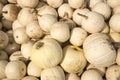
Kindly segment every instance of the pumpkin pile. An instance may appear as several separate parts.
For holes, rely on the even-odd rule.
[[[120,0],[0,0],[0,80],[120,80]]]

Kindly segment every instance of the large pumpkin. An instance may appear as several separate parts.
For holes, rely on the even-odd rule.
[[[97,66],[103,67],[107,67],[113,64],[116,58],[116,51],[114,47],[111,42],[110,38],[107,34],[99,33],[95,33],[90,35],[86,38],[86,39],[83,44],[83,48],[85,55],[85,56],[88,61],[89,62],[94,65]]]

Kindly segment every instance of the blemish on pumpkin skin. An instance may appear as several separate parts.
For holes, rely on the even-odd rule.
[[[24,68],[20,69],[23,71],[24,71]]]
[[[115,69],[114,72],[115,72],[119,71]]]
[[[102,43],[107,44],[109,44],[110,46],[111,51],[112,50],[115,50],[113,46],[112,46],[110,45],[113,45],[113,44],[110,39],[106,39],[106,41]]]
[[[39,41],[36,45],[36,49],[38,49],[44,45],[44,43],[40,42]]]
[[[15,37],[18,38],[18,36]]]
[[[89,19],[87,18],[89,17],[83,14],[77,13],[77,15],[84,17],[85,19]]]

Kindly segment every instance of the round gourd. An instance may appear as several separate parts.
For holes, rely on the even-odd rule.
[[[14,20],[16,21],[13,21],[12,26],[12,30],[16,30],[14,29],[21,27],[26,27],[24,26],[21,24],[20,24],[18,20]]]
[[[89,7],[92,9],[97,3],[104,2],[104,0],[89,0]]]
[[[91,33],[97,33],[103,30],[104,26],[105,21],[104,23],[104,17],[100,14],[96,12],[92,11],[90,12],[88,12],[88,13],[84,15],[85,14],[81,14],[82,18],[83,16],[84,18],[82,21],[82,26],[80,26],[88,32]]]
[[[17,19],[17,16],[19,12],[19,8],[17,6],[13,4],[6,4],[3,8],[3,10],[2,8],[4,18],[8,20],[13,21]]]
[[[48,33],[49,33],[51,28],[53,24],[57,22],[57,17],[53,15],[49,14],[43,14],[45,15],[38,16],[38,22],[42,30]]]
[[[22,8],[19,13],[17,17],[17,19],[21,25],[26,26],[30,23],[34,21],[34,20],[38,20],[37,19],[36,11],[34,9],[28,8]]]
[[[81,25],[82,23],[82,21],[83,17],[78,14],[84,14],[84,15],[88,13],[89,11],[89,9],[85,8],[83,9],[76,9],[73,13],[73,15],[72,18],[73,16],[73,20],[77,25]]]
[[[55,16],[58,17],[58,14],[55,8],[54,8],[50,6],[46,5],[38,9],[38,15],[50,14]]]
[[[102,76],[97,70],[91,69],[86,71],[82,74],[81,79],[82,80],[103,80]]]
[[[30,58],[34,64],[38,66],[39,67],[43,68],[47,68],[52,67],[58,65],[61,61],[63,56],[62,49],[58,42],[51,38],[44,38],[44,39],[37,41],[33,46],[31,50],[31,53]]]
[[[120,6],[115,6],[117,7],[113,8],[113,14],[115,14],[120,13]]]
[[[69,73],[70,74],[66,74],[65,78],[67,79],[65,80],[80,80],[80,78],[77,74]]]
[[[87,32],[83,29],[78,27],[74,28],[73,28],[71,32],[70,43],[76,46],[81,46],[82,45],[84,41],[87,36]]]
[[[8,60],[8,55],[4,50],[0,50],[0,60]]]
[[[110,39],[108,35],[107,34],[99,33],[95,33],[90,35],[85,39],[85,40],[83,44],[83,49],[85,53],[85,56],[88,61],[89,62],[93,65],[95,66],[102,67],[107,67],[111,65],[115,62],[116,56],[116,51],[113,45],[112,44]]]
[[[0,30],[0,49],[4,49],[7,45],[9,41],[8,35],[3,31]]]
[[[39,21],[34,21],[32,22],[26,26],[26,32],[29,37],[34,39],[38,39],[42,37],[43,36],[43,32],[38,22]]]
[[[50,7],[51,5],[53,8],[57,8],[62,4],[64,0],[46,0]]]
[[[25,63],[21,62],[23,61],[14,60],[16,61],[12,61],[7,64],[5,69],[5,73],[7,77],[7,78],[15,80],[13,79],[21,79],[25,76],[26,72],[26,67]]]
[[[32,47],[34,44],[34,42],[30,40],[29,41],[21,45],[21,51],[23,56],[27,59],[31,58],[30,57],[30,52],[32,48]]]
[[[13,61],[18,60],[23,62],[27,62],[27,59],[24,57],[23,56],[21,52],[22,51],[16,51],[12,53],[9,58],[9,61]]]
[[[41,80],[65,80],[65,74],[63,70],[60,66],[56,66],[51,68],[45,69],[43,70],[41,74]]]
[[[111,9],[109,5],[103,2],[99,2],[101,3],[97,3],[92,9],[92,11],[94,11],[100,13],[102,16],[103,14],[103,18],[104,16],[105,20],[108,20],[111,14]],[[103,9],[104,9],[104,10],[103,11]]]
[[[69,26],[67,23],[61,22],[57,22],[53,24],[50,30],[50,33],[51,37],[55,39],[60,42],[65,42],[69,39],[70,35],[70,31]]]
[[[89,64],[86,69],[89,70],[90,69],[94,69],[98,70],[101,75],[104,76],[106,72],[106,68],[104,67],[97,67],[91,64]]]
[[[106,80],[120,80],[120,66],[118,65],[113,65],[109,67],[108,66],[106,73]]]
[[[73,7],[72,9],[68,3],[65,3],[61,5],[58,9],[58,13],[60,17],[65,18],[72,18],[73,12]]]
[[[87,61],[85,57],[84,58],[84,54],[82,50],[81,49],[81,48],[74,46],[66,46],[63,48],[63,52],[64,54],[63,59],[60,65],[61,65],[61,66],[66,72],[71,73],[81,73],[84,68],[85,68]]]
[[[20,49],[20,45],[16,43],[13,37],[13,30],[9,30],[8,32],[7,30],[7,34],[9,38],[9,40],[8,44],[4,50],[9,54],[7,55],[10,55],[14,52]]]
[[[30,62],[27,67],[27,74],[30,75],[37,77],[40,77],[41,75],[41,71],[42,73],[43,69],[39,67],[34,64],[32,63],[34,62]]]
[[[27,36],[26,29],[24,27],[20,27],[18,28],[13,31],[13,35],[14,39],[17,44],[21,44],[26,43],[29,39],[28,34]]]
[[[29,7],[27,8],[35,8],[37,5],[39,1],[40,0],[17,0],[18,5],[23,8]]]
[[[25,76],[25,77],[20,80],[40,80],[36,77],[32,76]]]
[[[112,15],[109,21],[109,25],[112,30],[116,32],[120,32],[120,22],[119,24],[120,18],[120,13]]]
[[[81,8],[85,2],[85,0],[68,0],[69,5],[73,8],[78,9],[76,8]]]
[[[107,4],[112,8],[113,8],[120,5],[120,0],[107,0]]]
[[[13,40],[14,41],[10,41],[7,46],[4,50],[10,55],[15,51],[19,50],[20,49],[20,45],[18,44]]]

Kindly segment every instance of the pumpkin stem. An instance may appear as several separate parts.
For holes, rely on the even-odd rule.
[[[87,19],[88,19],[88,16],[85,15],[80,13],[77,13],[78,15],[83,17]]]
[[[84,51],[80,48],[76,46],[72,46],[70,47],[78,51],[82,52]]]
[[[37,42],[36,47],[36,49],[38,49],[44,45],[44,43],[42,42]]]
[[[3,11],[1,12],[7,14],[9,12],[7,11]]]
[[[63,18],[59,20],[62,22],[64,22],[68,20],[68,19]]]
[[[37,15],[37,16],[42,17],[42,15],[38,14]]]

